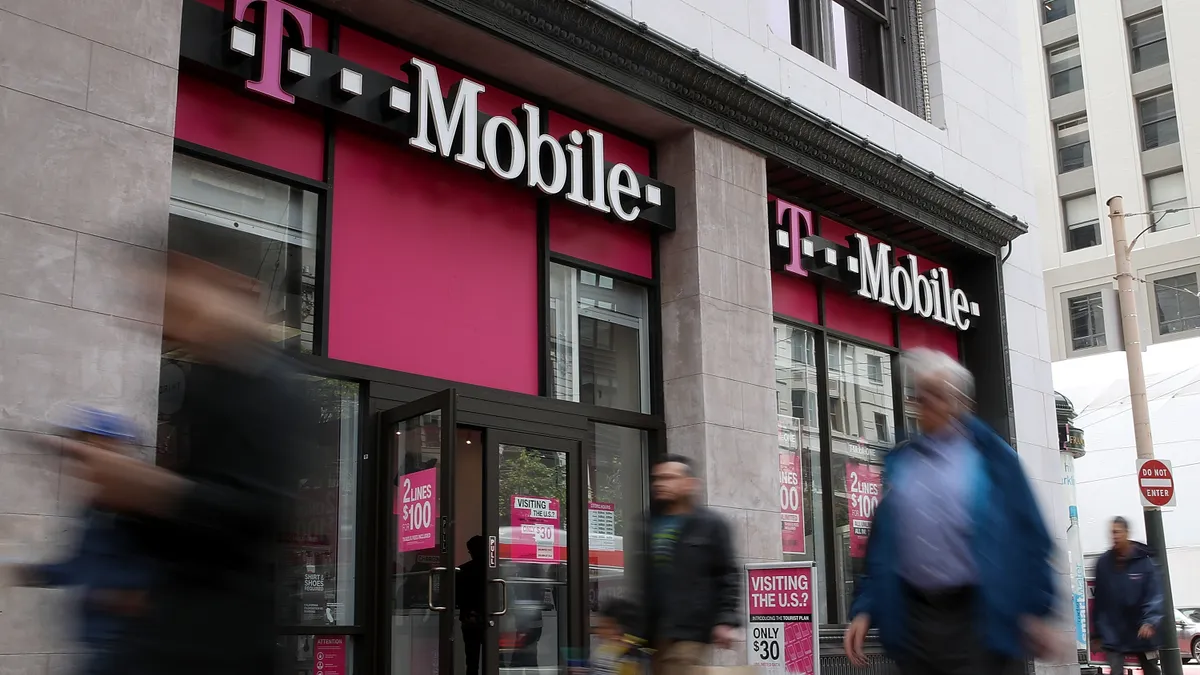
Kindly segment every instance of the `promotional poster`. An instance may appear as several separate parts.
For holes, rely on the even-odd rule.
[[[802,479],[802,467],[799,455],[789,452],[780,453],[781,518],[782,528],[782,552],[787,553],[805,554],[805,528],[803,508]]]
[[[437,468],[431,468],[401,476],[396,495],[396,512],[399,522],[398,548],[400,552],[420,551],[432,548],[436,545],[437,497]]]
[[[848,497],[848,516],[850,531],[850,557],[861,558],[865,556],[872,520],[882,494],[882,466],[852,462],[846,462],[846,490]]]
[[[562,562],[561,548],[555,544],[560,521],[560,504],[558,499],[513,495],[511,503],[511,545],[510,556],[511,560],[523,562],[548,563]]]
[[[817,579],[815,566],[811,562],[746,564],[747,638],[749,665],[760,668],[763,675],[816,675],[819,669],[816,600]]]

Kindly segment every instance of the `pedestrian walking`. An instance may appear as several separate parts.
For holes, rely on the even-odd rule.
[[[1111,675],[1119,675],[1124,671],[1126,656],[1136,656],[1144,675],[1160,675],[1157,652],[1160,646],[1159,629],[1164,617],[1162,583],[1152,551],[1147,545],[1130,540],[1128,521],[1122,517],[1115,517],[1111,524],[1112,548],[1104,553],[1096,564],[1093,611],[1090,623],[1093,650],[1106,652]]]
[[[706,664],[710,646],[729,648],[736,639],[741,622],[739,575],[729,527],[719,515],[697,502],[699,482],[690,459],[677,455],[669,455],[654,465],[651,475],[652,509],[645,519],[649,530],[649,548],[641,565],[643,602],[642,638],[654,649],[652,668],[654,675],[687,675],[693,668]]]
[[[128,535],[152,562],[154,574],[147,592],[145,611],[136,618],[113,652],[111,675],[210,675],[260,675],[273,671],[276,638],[273,573],[278,535],[291,513],[291,495],[298,479],[294,472],[311,457],[307,443],[316,434],[308,427],[318,416],[309,412],[297,371],[267,336],[254,281],[190,257],[169,255],[163,338],[172,349],[186,354],[192,366],[180,416],[187,423],[187,450],[171,470],[84,443],[65,439],[62,444],[76,471],[92,484],[97,506],[124,516]]]
[[[1019,668],[1026,657],[1046,655],[1053,645],[1047,623],[1057,599],[1050,562],[1051,539],[1015,450],[970,412],[974,378],[966,368],[944,353],[921,349],[904,356],[915,388],[920,434],[890,451],[884,465],[884,495],[876,511],[867,550],[865,576],[859,580],[843,645],[853,664],[865,666],[864,639],[870,626],[877,627],[884,647],[905,675],[969,675],[1006,673]]]
[[[89,504],[82,515],[83,531],[80,540],[70,555],[56,562],[13,565],[6,571],[11,585],[38,588],[73,588],[78,590],[77,621],[78,637],[84,652],[80,672],[86,675],[99,675],[108,671],[115,646],[126,636],[133,618],[145,611],[146,592],[151,574],[151,565],[122,526],[122,516],[95,504]],[[65,432],[80,441],[110,452],[120,452],[134,440],[134,429],[126,419],[110,412],[79,407]]]

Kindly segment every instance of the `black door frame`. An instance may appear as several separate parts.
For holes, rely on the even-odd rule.
[[[386,479],[382,494],[391,496],[390,484],[397,488],[401,468],[397,463],[396,454],[389,451],[393,426],[432,412],[440,412],[439,432],[438,493],[437,497],[439,538],[438,565],[428,572],[428,609],[438,615],[439,623],[438,664],[453,663],[455,644],[454,628],[455,608],[454,560],[452,545],[455,534],[454,503],[454,452],[458,426],[456,419],[458,393],[452,387],[378,413],[376,451],[382,455],[386,470],[380,477]],[[393,543],[379,556],[380,582],[377,587],[384,592],[379,607],[383,612],[378,618],[381,635],[377,645],[387,654],[381,661],[389,674],[393,663],[390,630],[397,600],[392,578],[397,569],[395,564],[397,547]],[[376,510],[383,511],[394,500],[386,499],[376,503]],[[386,541],[393,542],[390,526]],[[434,596],[435,580],[440,591]],[[390,522],[385,516],[380,516],[381,522]]]
[[[588,583],[590,579],[587,549],[587,505],[583,465],[588,450],[585,446],[591,442],[590,437],[576,437],[519,432],[492,427],[484,429],[484,525],[486,536],[496,537],[495,544],[499,548],[500,518],[498,508],[487,508],[499,502],[499,445],[508,445],[565,453],[567,457],[567,498],[562,519],[568,523],[567,538],[567,622],[566,645],[572,652],[585,648],[589,625]],[[500,621],[489,622],[487,638],[484,644],[484,675],[498,675],[500,666],[499,641]],[[497,600],[497,585],[501,596],[507,591],[503,584],[498,584],[500,568],[489,561],[487,580],[489,589],[489,614],[509,609],[505,598],[503,607]]]

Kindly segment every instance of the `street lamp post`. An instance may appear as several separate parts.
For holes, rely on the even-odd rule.
[[[1116,263],[1119,302],[1124,338],[1137,456],[1138,460],[1153,459],[1154,455],[1143,362],[1131,260],[1131,248],[1128,242],[1122,196],[1115,196],[1107,202],[1113,237],[1114,255]],[[1160,565],[1163,588],[1164,619],[1160,628],[1163,645],[1160,651],[1160,662],[1164,675],[1182,675],[1182,663],[1179,650],[1162,514],[1158,507],[1146,506],[1144,510],[1147,543],[1154,551]]]

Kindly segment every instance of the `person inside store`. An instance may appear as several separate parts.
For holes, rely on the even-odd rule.
[[[1135,656],[1144,675],[1159,675],[1160,671],[1156,653],[1160,646],[1159,629],[1164,618],[1162,581],[1152,551],[1148,546],[1130,539],[1128,520],[1118,516],[1111,521],[1112,546],[1097,562],[1095,570],[1094,602],[1090,624],[1090,634],[1093,650],[1106,652],[1111,675],[1120,675],[1124,669],[1127,656]]]
[[[483,536],[477,535],[470,538],[466,544],[470,560],[457,568],[455,594],[464,645],[466,668],[466,675],[479,675],[483,644],[486,632],[485,614],[486,590],[487,585],[486,572],[487,544]]]
[[[155,573],[145,595],[145,606],[113,649],[111,675],[211,675],[259,675],[273,671],[276,640],[273,569],[278,535],[294,510],[292,500],[301,464],[314,455],[307,450],[318,415],[310,411],[295,366],[272,341],[262,318],[257,282],[197,259],[170,253],[165,281],[160,271],[149,275],[150,288],[165,293],[163,347],[184,354],[195,364],[180,414],[188,425],[189,449],[173,471],[135,459],[133,449],[117,452],[67,438],[59,442],[74,471],[91,484],[96,506],[122,514],[138,549],[151,560]]]
[[[679,455],[668,455],[653,466],[651,476],[652,508],[643,521],[649,529],[649,550],[638,563],[642,581],[641,622],[636,636],[654,649],[652,667],[654,675],[688,675],[696,667],[706,664],[711,645],[729,649],[737,637],[741,623],[740,576],[729,525],[718,514],[698,502],[700,483],[690,459]]]
[[[920,348],[904,355],[915,390],[919,433],[887,453],[884,469],[884,495],[876,511],[866,553],[865,574],[859,578],[844,641],[845,652],[856,666],[868,665],[863,643],[870,627],[877,628],[885,650],[905,675],[969,675],[1020,672],[1026,659],[1047,657],[1058,648],[1050,623],[1057,596],[1051,564],[1052,541],[1016,452],[972,412],[973,376],[963,365],[944,353]]]

